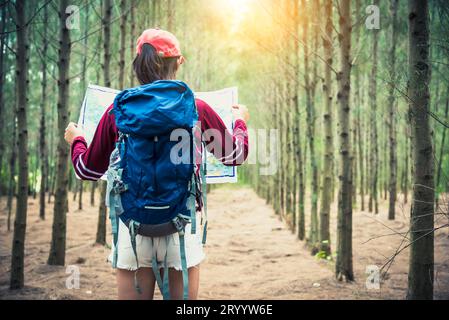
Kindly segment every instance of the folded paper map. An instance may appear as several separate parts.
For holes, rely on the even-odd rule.
[[[88,85],[81,109],[78,125],[85,131],[85,138],[88,146],[92,140],[99,122],[105,111],[113,102],[119,91],[113,89],[92,85]],[[196,97],[204,101],[212,107],[222,119],[229,130],[233,130],[233,122],[231,109],[233,105],[238,103],[238,92],[236,87],[210,92],[201,92],[195,93]],[[211,154],[207,151],[206,158],[206,165],[207,169],[206,182],[210,184],[223,183],[233,183],[237,182],[237,168],[225,166]],[[105,176],[101,179],[105,180]]]

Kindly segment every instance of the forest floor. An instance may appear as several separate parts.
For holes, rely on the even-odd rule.
[[[379,289],[368,289],[366,285],[366,267],[372,265],[381,267],[400,245],[402,237],[396,234],[392,236],[381,236],[393,233],[407,231],[409,207],[398,204],[396,221],[387,220],[387,202],[381,202],[378,215],[355,209],[353,225],[353,255],[355,282],[349,283],[335,281],[334,272],[334,261],[319,259],[311,255],[307,247],[295,237],[269,206],[248,187],[222,187],[213,190],[209,196],[209,221],[208,243],[206,249],[207,257],[201,268],[200,299],[402,299],[406,296],[408,264],[408,249],[397,256],[389,271],[387,279],[383,281]],[[65,284],[67,278],[66,267],[46,265],[51,239],[52,209],[48,208],[46,221],[41,221],[38,216],[38,199],[30,198],[27,226],[25,266],[25,289],[12,291],[8,290],[12,233],[6,231],[5,198],[0,201],[0,299],[116,299],[114,272],[106,261],[110,249],[94,244],[97,221],[98,206],[90,207],[86,193],[83,211],[77,211],[77,203],[71,201],[67,221],[67,242],[66,265],[77,265],[80,271],[80,289],[67,289]],[[449,230],[445,228],[437,231],[435,235],[435,299],[449,299]],[[336,231],[336,208],[333,204],[331,230]],[[333,232],[331,244],[336,244],[336,236]],[[446,221],[438,220],[437,224],[447,223],[447,217]],[[108,243],[112,240],[108,232]]]

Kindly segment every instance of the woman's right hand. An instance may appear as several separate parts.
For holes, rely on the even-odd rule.
[[[237,105],[232,106],[232,112],[234,119],[234,121],[239,120],[239,119],[245,121],[246,123],[249,119],[249,114],[248,110],[246,106],[241,104],[237,104]]]
[[[79,136],[83,136],[84,138],[84,134],[83,130],[78,127],[76,123],[72,122],[70,122],[66,128],[64,137],[67,143],[72,144],[75,138]]]

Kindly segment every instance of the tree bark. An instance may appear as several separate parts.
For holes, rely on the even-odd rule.
[[[91,182],[91,187],[90,198],[90,202],[91,206],[95,206],[95,193],[97,182]]]
[[[111,26],[112,10],[113,8],[111,0],[103,0],[103,14],[104,18],[102,22],[103,24],[103,46],[104,52],[103,71],[104,83],[106,87],[111,87],[110,74],[110,68],[111,52],[110,48],[111,32]]]
[[[326,62],[325,66],[325,76],[323,88],[325,103],[325,108],[323,117],[324,127],[324,151],[323,168],[322,191],[320,217],[320,250],[327,256],[331,254],[330,231],[330,213],[332,185],[333,137],[333,114],[332,110],[333,106],[332,77],[332,72],[331,68],[333,61],[332,56],[333,52],[332,47],[333,28],[332,21],[332,15],[333,5],[331,1],[327,1],[324,8],[325,26],[325,34],[323,38],[324,58]]]
[[[7,229],[9,232],[11,229],[11,219],[13,203],[13,200],[16,194],[16,185],[15,180],[16,170],[17,148],[17,124],[16,105],[13,108],[13,121],[11,151],[9,162],[10,171],[8,189],[7,210],[8,208]]]
[[[44,22],[43,30],[42,69],[42,94],[41,109],[39,141],[40,148],[41,168],[41,176],[39,196],[39,201],[40,205],[39,214],[40,217],[43,221],[45,218],[46,201],[45,197],[48,183],[48,152],[46,140],[46,122],[47,112],[46,108],[47,102],[47,63],[48,39],[48,25]],[[48,6],[45,6],[43,10],[44,10],[44,21],[48,21]]]
[[[17,0],[15,4],[17,31],[17,53],[16,57],[17,91],[17,101],[18,151],[19,168],[18,173],[18,192],[12,249],[11,264],[11,268],[10,289],[18,289],[24,287],[24,251],[26,230],[27,214],[28,184],[28,129],[27,125],[28,85],[28,79],[27,75],[28,71],[28,31],[26,11],[26,5],[24,0]]]
[[[431,77],[431,66],[429,60],[429,41],[430,37],[429,24],[429,9],[427,0],[409,0],[409,80],[408,95],[410,99],[409,106],[409,112],[411,116],[412,139],[414,148],[413,159],[414,166],[413,183],[413,201],[411,209],[410,252],[407,299],[433,299],[434,263],[434,203],[435,199],[434,182],[434,167],[432,133],[429,120],[430,100],[429,86]]]
[[[293,137],[292,133],[293,131],[293,121],[291,113],[288,111],[292,109],[293,97],[292,95],[293,89],[292,81],[289,79],[285,81],[285,107],[286,105],[285,120],[286,154],[284,158],[286,178],[286,191],[285,193],[286,215],[291,218],[290,221],[294,221],[295,217],[292,217],[293,197],[292,190],[293,184],[292,173],[293,151],[293,145],[292,141]],[[285,33],[285,45],[284,49],[285,54],[284,56],[286,67],[285,74],[291,74],[291,58],[292,40],[289,34]],[[287,1],[285,3],[285,17],[288,28],[292,28],[291,9],[291,2]],[[293,223],[289,225],[293,228]]]
[[[104,82],[106,87],[111,87],[110,74],[110,58],[111,60],[110,45],[111,34],[110,31],[110,24],[112,16],[112,0],[105,0],[103,3],[104,16],[103,23],[103,33],[104,53],[103,72]],[[100,196],[99,219],[97,229],[97,243],[105,244],[106,234],[106,224],[105,220],[107,215],[107,208],[105,204],[106,196],[106,185],[104,181],[100,181]]]
[[[389,56],[389,62],[390,82],[388,102],[389,106],[389,119],[388,123],[389,127],[389,142],[390,140],[389,153],[389,212],[388,216],[390,220],[395,220],[395,209],[397,194],[397,166],[396,133],[396,107],[395,109],[396,104],[394,92],[395,90],[394,86],[396,82],[396,54],[397,32],[397,20],[398,0],[391,0],[390,4],[391,18],[391,40]]]
[[[175,4],[175,0],[167,0],[167,29],[172,32],[174,32],[175,22],[175,10],[176,6]]]
[[[84,29],[83,44],[84,52],[82,60],[81,84],[81,91],[82,89],[81,95],[83,98],[83,94],[86,88],[86,81],[87,63],[88,51],[89,17],[89,5],[87,5],[85,11]],[[84,182],[80,178],[77,182],[77,191],[79,195],[78,198],[78,210],[82,211],[83,207],[83,200]],[[79,111],[76,118],[77,120],[79,117]],[[75,193],[76,195],[76,190]]]
[[[410,133],[410,128],[406,125],[405,124],[404,129],[405,148],[404,157],[404,172],[403,191],[403,195],[404,199],[403,200],[405,204],[408,203],[409,178],[409,161],[411,152],[410,141],[411,140]]]
[[[6,46],[8,35],[3,33],[5,32],[6,28],[7,9],[1,10],[0,35],[0,88],[3,88],[0,91],[0,136],[3,137],[5,136],[4,132],[5,122],[4,120],[5,116],[5,103],[4,99],[5,75],[4,69],[5,61],[4,63],[5,57],[4,53]],[[3,195],[6,187],[5,182],[3,175],[3,165],[5,150],[5,143],[4,139],[0,139],[0,195],[1,196]]]
[[[122,90],[124,89],[125,73],[125,63],[126,41],[126,33],[127,17],[128,15],[126,7],[126,2],[125,0],[121,0],[120,3],[120,11],[121,15],[120,22],[120,36],[119,69],[119,89]],[[132,3],[131,6],[133,5]]]
[[[315,94],[317,82],[317,72],[315,60],[311,62],[314,64],[312,70],[310,67],[310,52],[308,43],[314,43],[313,51],[317,52],[318,32],[317,20],[309,22],[309,16],[317,16],[319,8],[319,3],[315,0],[313,3],[313,7],[307,9],[307,4],[303,3],[305,5],[303,8],[304,12],[303,21],[303,43],[308,44],[304,46],[304,78],[306,98],[307,137],[308,138],[309,152],[312,175],[311,184],[311,201],[310,224],[308,244],[312,247],[312,253],[316,249],[318,242],[318,210],[317,206],[318,200],[318,172],[317,161],[315,151]],[[309,37],[308,33],[309,29],[309,25],[313,27],[315,32]],[[311,15],[313,10],[315,14]],[[309,76],[312,72],[312,77]]]
[[[135,9],[134,5],[131,5],[130,8],[130,55],[131,59],[135,56],[135,52],[136,32],[135,13]],[[130,87],[134,87],[135,81],[135,77],[133,68],[131,66],[130,71],[130,77],[129,79]]]
[[[354,124],[354,148],[357,152],[354,150],[354,154],[353,158],[357,160],[357,163],[353,163],[354,169],[354,174],[353,178],[355,182],[359,179],[360,207],[363,212],[365,209],[365,178],[364,171],[365,173],[364,152],[363,154],[364,146],[362,135],[362,121],[361,114],[363,105],[361,95],[361,89],[362,85],[360,77],[360,71],[361,67],[358,63],[360,57],[356,57],[357,61],[354,66],[354,92],[354,106],[356,114]],[[357,21],[361,18],[361,0],[356,0],[356,5],[355,9]],[[355,42],[359,44],[360,37],[361,25],[357,25],[355,28]],[[356,197],[355,186],[353,192]],[[358,165],[358,171],[356,169]]]
[[[444,153],[446,142],[446,136],[447,128],[443,127],[439,156],[438,161],[437,177],[436,181],[436,185],[437,189],[439,188],[441,177],[442,166],[444,158]],[[446,99],[445,114],[445,118],[447,124],[449,121],[449,116],[448,118],[449,112],[449,96],[448,95]]]
[[[96,236],[96,243],[102,245],[106,245],[106,224],[107,210],[105,202],[105,199],[103,199],[103,194],[106,195],[106,189],[107,187],[105,181],[100,181],[99,184],[100,186],[101,198],[99,210],[97,229]]]
[[[278,83],[278,79],[276,78],[272,85],[271,93],[271,97],[273,105],[272,120],[275,125],[278,126],[280,111],[277,94],[278,96],[277,88],[279,84]],[[272,188],[274,195],[273,203],[273,207],[275,211],[275,214],[280,216],[280,190],[279,185],[280,183],[279,174],[275,174],[274,176],[273,174],[273,188]],[[275,146],[276,149],[279,146]],[[278,149],[277,152],[279,151]]]
[[[336,271],[336,278],[340,281],[344,280],[353,282],[354,278],[352,260],[352,178],[351,161],[350,132],[350,98],[351,48],[351,11],[350,7],[351,0],[340,0],[339,13],[340,11],[339,23],[340,57],[342,70],[337,77],[339,88],[337,98],[339,102],[338,116],[339,118],[339,143],[340,145],[339,180],[338,215],[337,230],[337,248]]]
[[[60,0],[59,5],[59,39],[58,76],[58,101],[57,105],[58,115],[57,132],[58,134],[56,184],[54,211],[54,217],[52,231],[52,238],[51,247],[48,260],[48,264],[53,265],[64,265],[65,261],[66,237],[66,220],[68,197],[68,171],[69,149],[64,139],[64,134],[66,126],[70,117],[69,110],[69,91],[70,79],[69,74],[71,46],[70,37],[70,31],[66,26],[66,22],[67,16],[66,9],[69,4],[69,0]]]
[[[304,163],[304,154],[301,142],[301,129],[300,104],[298,94],[300,92],[299,55],[299,47],[296,43],[295,48],[295,77],[296,81],[295,86],[295,106],[294,104],[295,112],[295,143],[294,147],[295,153],[295,174],[298,178],[298,206],[296,222],[297,236],[299,240],[305,240],[305,203],[304,205],[305,198]],[[297,6],[297,1],[295,1],[295,6],[294,10],[295,14],[295,34],[299,36],[298,31],[298,26],[300,25],[302,16],[297,15],[299,9]],[[304,3],[302,0],[301,4],[301,8],[304,8]]]
[[[378,134],[377,125],[377,80],[378,58],[378,43],[379,31],[375,29],[370,31],[373,33],[373,49],[372,47],[373,54],[370,81],[370,90],[369,94],[370,98],[370,127],[371,139],[370,162],[371,172],[369,206],[369,211],[372,212],[378,213],[378,181],[379,159]],[[374,0],[373,4],[379,7],[379,0]]]

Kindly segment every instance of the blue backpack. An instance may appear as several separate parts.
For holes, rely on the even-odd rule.
[[[122,91],[115,98],[112,112],[115,116],[119,137],[116,148],[111,155],[107,176],[108,182],[106,202],[110,210],[114,247],[112,267],[116,268],[118,252],[117,247],[119,219],[128,227],[138,270],[139,266],[136,248],[136,234],[151,237],[164,237],[175,233],[179,233],[180,251],[184,289],[184,299],[188,299],[188,275],[185,251],[184,234],[186,225],[191,222],[191,232],[196,234],[196,200],[202,201],[206,215],[205,164],[198,157],[195,129],[198,118],[194,95],[190,88],[184,82],[163,80]],[[158,271],[156,256],[153,249],[152,268],[164,299],[169,299],[168,280],[168,271],[165,260],[163,280]],[[207,221],[205,221],[203,232],[203,244],[206,238]],[[136,274],[134,279],[137,292],[140,292]],[[195,173],[197,165],[200,169],[200,178]]]

